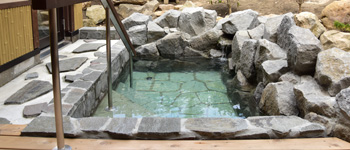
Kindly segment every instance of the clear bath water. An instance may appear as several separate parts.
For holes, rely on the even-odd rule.
[[[111,113],[105,110],[108,104],[108,96],[106,96],[97,109],[94,116],[125,117],[170,117],[189,118],[212,117],[226,117],[233,118],[238,117],[236,111],[232,105],[227,95],[227,90],[221,78],[221,73],[218,71],[200,71],[178,72],[145,72],[135,71],[133,74],[133,88],[130,88],[130,83],[129,78],[118,84],[116,90],[113,90],[113,99],[114,109]]]

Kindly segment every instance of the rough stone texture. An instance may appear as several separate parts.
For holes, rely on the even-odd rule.
[[[350,129],[349,126],[345,126],[341,124],[336,124],[333,130],[333,136],[338,137],[341,139],[345,140],[346,141],[350,141],[350,134],[347,133],[350,133]]]
[[[70,104],[62,104],[62,115],[66,116],[68,116],[66,115],[71,116],[73,109],[74,106]],[[49,104],[48,104],[46,108],[42,110],[42,112],[48,114],[52,116],[54,115],[54,104],[53,102]]]
[[[232,60],[230,64],[232,67],[233,68],[237,68],[237,64],[238,66],[240,62],[241,53],[243,45],[243,44],[245,41],[250,39],[249,35],[247,31],[237,31],[232,41]]]
[[[121,18],[122,19],[126,18],[133,14],[134,13],[138,13],[142,11],[143,7],[139,5],[127,4],[121,4],[117,7],[115,7],[119,14],[120,14]]]
[[[292,68],[296,74],[313,74],[315,70],[317,55],[322,49],[321,43],[314,35],[310,30],[299,27],[294,24],[292,19],[286,16],[285,16],[282,21],[281,25],[278,29],[278,40],[277,42],[279,46],[287,51],[288,62],[288,66]]]
[[[205,21],[206,29],[209,30],[211,29],[216,25],[217,13],[215,10],[210,10],[206,9],[204,10],[205,16]]]
[[[175,8],[176,7],[172,4],[160,4],[159,7],[160,10],[163,11],[167,11]]]
[[[149,1],[145,4],[143,6],[142,10],[141,10],[143,14],[148,14],[150,15],[157,10],[160,5],[161,4],[157,1],[159,0],[151,0]]]
[[[337,48],[341,49],[345,51],[350,51],[350,33],[342,32],[334,30],[332,30],[324,32],[320,38],[320,40],[324,49]]]
[[[102,5],[92,5],[92,6],[87,8],[86,12],[86,16],[92,20],[92,23],[95,25],[102,22],[103,21],[104,21],[106,15],[105,14],[105,10]]]
[[[294,20],[295,18],[296,25],[297,25],[304,28],[309,29],[310,29],[313,34],[318,38],[327,30],[322,24],[319,19],[315,14],[308,12],[302,12],[300,13],[295,15]]]
[[[52,85],[51,83],[47,81],[33,80],[27,84],[22,88],[5,100],[4,104],[6,105],[9,104],[21,104],[25,102],[29,101],[47,93],[51,91],[52,89]]]
[[[236,69],[237,71],[237,69],[241,70],[243,75],[248,79],[248,81],[254,78],[256,74],[255,68],[254,65],[254,57],[257,49],[258,43],[256,40],[247,40],[243,43],[242,50],[240,56],[240,60],[239,64]]]
[[[233,87],[235,87],[235,88],[243,91],[247,91],[247,92],[252,90],[254,87],[254,86],[250,84],[246,78],[242,73],[241,70],[238,70],[235,77],[234,77],[232,81]]]
[[[107,44],[101,43],[86,43],[81,45],[80,46],[72,51],[74,53],[81,53],[93,51],[96,51],[101,47]]]
[[[232,38],[225,37],[221,36],[219,39],[218,43],[218,47],[221,51],[222,49],[224,53],[227,57],[232,51]]]
[[[106,117],[88,117],[86,118],[78,118],[78,121],[80,125],[80,130],[81,130],[85,132],[96,132],[104,126],[110,118]]]
[[[103,72],[97,71],[92,71],[92,72],[85,74],[80,79],[85,81],[89,81],[96,82],[100,77],[102,73]]]
[[[170,34],[169,34],[163,38],[157,41],[157,47],[161,56],[163,57],[170,58],[176,58],[182,56],[183,53],[185,48],[188,44],[187,43],[183,38],[181,34],[182,33],[172,33]]]
[[[300,83],[301,79],[301,77],[297,75],[293,74],[295,73],[289,72],[285,74],[284,74],[280,77],[278,81],[285,81],[289,82],[293,84],[297,84]]]
[[[347,126],[350,128],[349,125],[350,127],[350,88],[345,88],[347,89],[343,89],[340,93],[336,95],[336,101],[338,106],[337,109],[336,114],[339,121],[338,122]]]
[[[59,71],[62,72],[74,71],[78,69],[81,65],[87,61],[89,59],[86,57],[77,57],[73,58],[62,60],[59,61]],[[46,66],[49,72],[52,73],[52,71],[51,67],[52,67],[51,63],[47,63]]]
[[[255,29],[248,30],[248,33],[252,40],[253,39],[258,40],[263,38],[265,33],[267,32],[265,31],[266,29],[264,24],[260,24],[260,25],[254,28]]]
[[[259,106],[262,111],[268,115],[282,115],[289,116],[293,115],[297,116],[299,112],[298,111],[294,94],[293,89],[293,84],[292,84],[288,82],[279,82],[275,83],[269,83],[265,88],[262,94]]]
[[[346,88],[350,86],[350,67],[349,69],[350,61],[350,53],[336,48],[326,50],[319,53],[317,60],[316,70],[315,77],[317,79],[318,83],[328,88],[328,92],[331,96],[335,96],[336,94],[340,92],[340,90]]]
[[[83,76],[83,74],[78,74],[74,75],[66,75],[65,77],[65,81],[68,82],[73,82]]]
[[[202,33],[206,30],[205,15],[204,9],[202,7],[199,7],[195,8],[185,8],[182,12],[180,16],[178,21],[178,25],[180,30],[189,34],[192,36],[194,36],[198,35]]]
[[[24,107],[23,112],[23,117],[27,118],[39,116],[41,114],[42,110],[46,108],[47,107],[47,103],[45,102],[46,103],[41,103],[32,105],[28,105]]]
[[[5,118],[0,118],[0,124],[11,124],[11,122]]]
[[[107,126],[105,130],[105,131],[109,133],[109,135],[113,138],[127,139],[131,138],[133,134],[133,130],[135,130],[137,122],[137,118],[112,118],[111,122]]]
[[[209,56],[205,53],[202,51],[196,50],[188,46],[187,46],[184,51],[183,55],[185,56],[183,57],[191,57],[189,58],[198,57],[209,58]]]
[[[150,20],[151,22],[152,18],[153,17],[139,13],[133,13],[132,15],[128,17],[123,20],[122,21],[123,25],[124,24],[126,30],[129,30],[131,27],[141,25],[147,25]]]
[[[261,66],[262,63],[267,60],[274,60],[283,59],[287,59],[287,55],[286,51],[281,48],[276,44],[269,41],[265,39],[262,39],[258,41],[258,48],[255,57],[255,66]]]
[[[289,17],[292,21],[293,15],[292,13],[288,13],[283,15],[277,16],[276,16],[268,18],[265,24],[266,31],[265,36],[264,38],[267,39],[272,42],[277,42],[277,37],[278,31],[277,31],[282,22],[282,21],[284,17]],[[292,23],[294,24],[294,20]],[[289,26],[288,28],[290,28]]]
[[[142,58],[156,58],[160,55],[159,54],[155,41],[154,43],[148,43],[150,44],[143,45],[135,49],[136,53],[137,51],[138,56],[140,56]]]
[[[259,104],[261,100],[261,97],[264,90],[265,86],[262,82],[259,82],[258,85],[257,85],[255,90],[254,91],[254,96],[257,104]]]
[[[343,23],[350,24],[350,15],[349,17],[350,10],[350,0],[343,0],[339,1],[335,1],[325,7],[322,11],[322,21],[325,26],[329,29],[334,29],[334,21],[338,21]]]
[[[147,26],[145,25],[136,25],[138,26],[134,26],[128,29],[130,30],[127,31],[131,40],[133,45],[139,46],[144,44],[147,43]]]
[[[248,129],[248,125],[246,120],[242,119],[221,118],[192,118],[186,120],[185,125],[186,128],[199,134],[203,137],[204,137],[212,139],[224,139],[233,138],[235,134],[244,131]]]
[[[85,26],[79,29],[79,38],[81,39],[85,39],[84,41],[88,43],[91,42],[96,41],[97,39],[101,40],[105,40],[106,38],[106,28],[104,27],[87,27]],[[116,39],[120,39],[120,38],[116,31],[114,27],[112,27],[110,28],[111,38],[112,40]]]
[[[263,116],[259,117],[249,117],[247,120],[254,126],[270,130],[274,133],[271,135],[271,138],[283,138],[304,137],[324,137],[325,135],[325,128],[319,124],[311,123],[308,121],[295,116]]]
[[[330,118],[320,115],[319,115],[315,113],[311,112],[306,115],[305,115],[304,119],[305,119],[311,122],[316,123],[323,125],[326,129],[326,132],[327,136],[332,136],[333,133],[332,133],[335,126],[336,125],[335,118]]]
[[[264,62],[263,62],[261,66],[262,66],[263,78],[263,80],[262,80],[265,85],[271,82],[277,82],[281,75],[287,72],[288,70],[288,64],[286,60],[268,60]]]
[[[191,47],[197,50],[203,51],[207,51],[213,48],[216,48],[217,42],[218,44],[219,39],[223,34],[224,33],[220,30],[213,29],[197,36],[193,37],[189,40],[189,43]]]
[[[258,17],[258,13],[250,9],[242,11],[236,12],[235,12],[229,15],[229,20],[226,22],[222,24],[222,30],[224,33],[234,35],[237,31],[242,30],[247,30],[252,29],[259,25]]]
[[[148,21],[147,30],[147,41],[148,43],[156,41],[161,38],[165,36],[165,30],[155,23],[156,22],[151,21],[149,23]]]
[[[325,116],[330,117],[334,117],[335,113],[334,107],[336,103],[335,99],[334,97],[330,97],[327,92],[323,91],[321,86],[319,86],[315,80],[310,76],[302,76],[300,84],[294,86],[294,92],[297,102],[298,108],[300,112],[300,116],[304,116],[310,112],[312,112]]]
[[[145,139],[166,139],[172,136],[176,136],[180,134],[181,128],[181,122],[180,118],[154,118],[144,117],[146,118],[142,118],[140,125],[137,132],[139,137],[143,137]]]
[[[181,14],[181,12],[177,10],[170,10],[166,12],[159,17],[154,20],[154,22],[158,24],[160,26],[164,28],[165,27],[173,28],[177,28],[178,26],[178,20]]]
[[[28,73],[25,78],[25,80],[28,80],[38,78],[38,76],[39,76],[37,72],[31,72],[33,73]]]
[[[27,127],[23,129],[21,133],[22,136],[35,136],[52,137],[56,136],[55,119],[54,117],[40,116],[36,118],[26,126]],[[63,117],[63,125],[65,137],[73,137],[79,134],[80,131],[79,130],[75,125],[75,120],[74,120],[69,117]]]
[[[213,49],[211,49],[210,52],[210,57],[214,58],[218,58],[223,56],[224,55],[221,51]]]

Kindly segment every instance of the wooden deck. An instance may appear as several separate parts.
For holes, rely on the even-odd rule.
[[[179,141],[163,140],[116,140],[94,139],[65,139],[66,144],[77,150],[86,150],[91,149],[95,150],[102,149],[100,150],[113,149],[118,150],[141,149],[152,150],[150,149],[161,150],[207,149],[210,150],[221,150],[230,149],[228,150],[245,149],[250,150],[255,149],[264,150],[262,149],[275,150],[299,150],[303,149],[326,150],[336,150],[340,149],[345,150],[350,150],[350,144],[337,138],[310,138],[308,139],[294,139],[272,140],[208,140],[204,141],[196,140],[183,140]],[[27,137],[23,137],[19,136],[20,132],[26,125],[0,125],[0,149],[8,149],[25,150],[29,149],[34,150],[51,149],[56,146],[56,138]]]

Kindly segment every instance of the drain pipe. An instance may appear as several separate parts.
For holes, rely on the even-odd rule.
[[[54,100],[54,104],[55,120],[56,130],[57,146],[52,149],[57,150],[71,150],[71,146],[65,145],[64,140],[64,131],[63,126],[62,107],[61,99],[60,78],[59,70],[58,51],[58,47],[57,26],[57,17],[56,8],[54,8],[49,10],[49,16],[50,44],[51,57],[52,73],[53,90]]]
[[[108,106],[107,110],[109,111],[113,111],[112,91],[112,79],[111,62],[111,46],[110,29],[110,12],[109,7],[107,7],[105,8],[106,16],[106,45],[107,63],[107,71],[108,77],[107,81],[108,85]]]

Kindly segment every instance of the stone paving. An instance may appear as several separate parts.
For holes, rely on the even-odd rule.
[[[118,88],[114,91],[113,96],[115,111],[113,112],[107,112],[104,110],[107,106],[107,96],[100,105],[94,116],[134,117],[171,117],[188,118],[211,117],[229,117],[233,118],[237,117],[236,112],[231,105],[226,93],[227,92],[226,87],[222,82],[220,72],[212,71],[201,71],[199,72],[161,72],[157,73],[151,72],[133,72],[134,84],[134,89],[130,88],[128,79],[124,82],[119,83]]]

